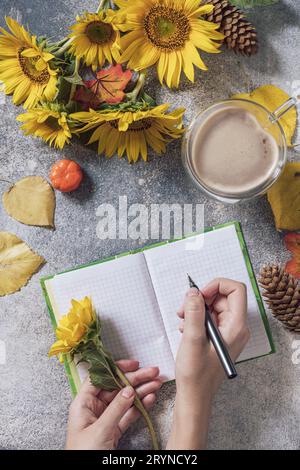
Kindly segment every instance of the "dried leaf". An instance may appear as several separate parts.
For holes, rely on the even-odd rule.
[[[50,227],[54,227],[55,195],[53,189],[45,179],[39,176],[32,176],[21,179],[10,188],[3,196],[3,205],[8,214],[19,222],[29,225]]]
[[[276,183],[271,188],[268,193],[268,200],[271,205],[275,219],[276,227],[279,230],[287,230],[292,231],[300,229],[300,161],[287,164],[282,174]]]
[[[240,98],[245,99],[256,102],[260,104],[266,108],[271,112],[273,112],[286,101],[291,97],[288,94],[279,88],[273,85],[266,85],[256,89],[250,93],[234,95],[233,98]],[[288,146],[292,148],[292,140],[296,129],[297,121],[297,112],[295,106],[283,116],[279,121],[285,133]]]
[[[285,270],[288,273],[299,279],[300,279],[300,259],[296,258],[294,258],[292,259],[286,263]]]
[[[94,93],[85,86],[80,86],[79,88],[78,86],[74,95],[73,100],[77,102],[81,105],[83,111],[89,111],[89,109],[92,109],[97,110],[100,106],[102,102],[101,101]]]
[[[118,65],[109,67],[101,70],[96,74],[96,78],[94,79],[83,81],[86,86],[102,103],[115,104],[122,102],[125,97],[124,90],[130,81],[132,77],[132,72],[129,70],[123,71],[122,67],[119,63]]]
[[[11,294],[19,290],[26,285],[29,280],[45,261],[42,257],[33,252],[26,243],[13,234],[6,232],[0,232],[0,296]]]
[[[297,278],[300,279],[300,234],[296,233],[289,233],[291,234],[287,234],[284,238],[286,247],[293,255],[293,258],[289,261],[287,263],[285,267],[285,271],[293,275]]]
[[[290,233],[286,235],[285,235],[284,239],[287,250],[289,251],[300,259],[300,234],[296,233]]]

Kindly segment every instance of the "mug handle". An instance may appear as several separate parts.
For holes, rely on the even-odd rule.
[[[270,119],[273,125],[275,123],[292,108],[297,106],[300,102],[300,96],[296,96],[298,97],[292,97],[285,102],[273,112],[270,115]]]

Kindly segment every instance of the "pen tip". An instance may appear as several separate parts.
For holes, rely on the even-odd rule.
[[[189,275],[190,274],[187,274],[189,282],[190,288],[195,288],[199,290],[199,289],[198,287]]]

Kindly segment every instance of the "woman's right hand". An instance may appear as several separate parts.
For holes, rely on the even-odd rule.
[[[194,288],[189,290],[186,296],[184,304],[178,314],[182,321],[180,328],[183,334],[176,364],[176,379],[178,388],[186,387],[187,381],[191,386],[195,385],[204,388],[208,387],[210,391],[215,392],[225,377],[223,369],[213,345],[208,339],[205,326],[205,303],[209,306],[212,315],[234,361],[239,357],[249,339],[249,330],[247,326],[247,294],[245,285],[228,279],[218,278],[207,285],[201,292]]]
[[[171,436],[168,445],[168,449],[200,449],[205,448],[207,439],[208,427],[213,397],[224,378],[225,374],[213,345],[208,339],[205,324],[205,303],[209,306],[212,314],[233,360],[237,359],[244,348],[249,339],[249,330],[247,326],[247,298],[246,287],[241,283],[227,279],[220,278],[213,281],[204,288],[201,292],[194,288],[187,292],[183,306],[178,313],[181,320],[180,330],[183,334],[176,361],[176,384],[177,390]]]

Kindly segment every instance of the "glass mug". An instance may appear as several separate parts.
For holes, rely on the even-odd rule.
[[[283,115],[293,107],[297,105],[298,98],[291,98],[276,110],[272,113],[259,103],[243,99],[230,99],[219,102],[211,106],[198,114],[186,131],[183,139],[182,150],[182,158],[184,166],[189,177],[197,187],[209,196],[220,201],[230,203],[235,203],[255,198],[266,193],[277,180],[281,174],[285,166],[287,159],[287,144],[285,135],[281,125],[278,121]],[[263,130],[272,135],[278,147],[278,160],[276,166],[264,181],[256,186],[241,192],[219,191],[214,188],[209,187],[208,185],[195,170],[193,162],[193,149],[196,136],[199,129],[206,121],[213,114],[217,111],[221,111],[229,108],[235,107],[247,111],[256,118]]]

